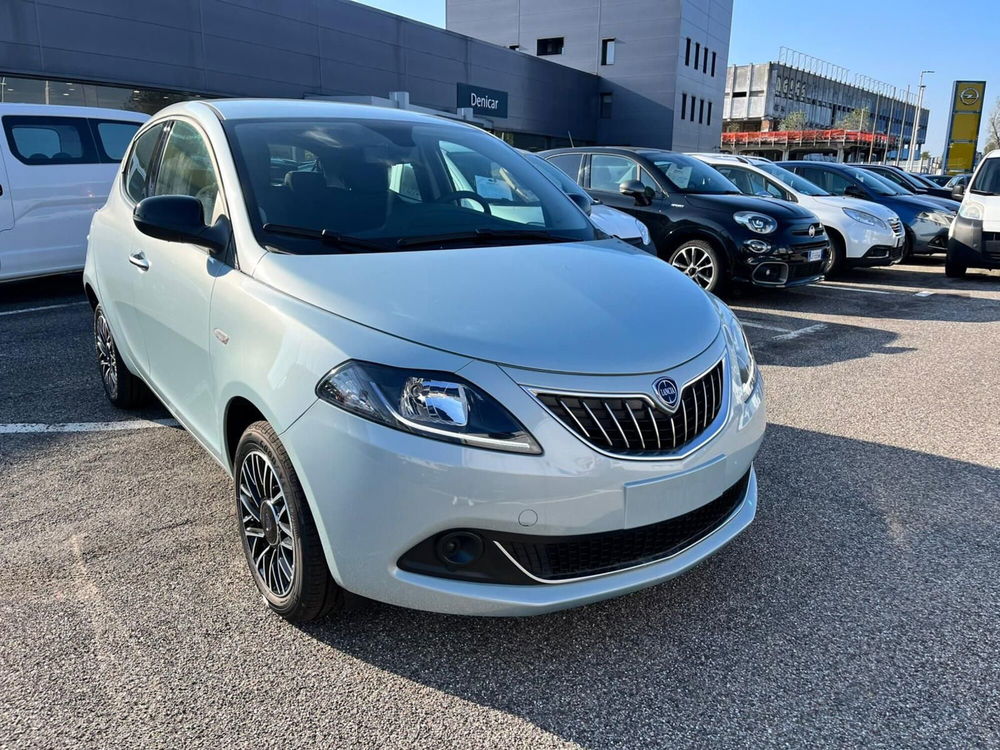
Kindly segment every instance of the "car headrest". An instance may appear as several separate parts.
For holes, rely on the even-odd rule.
[[[385,163],[355,162],[344,176],[347,187],[354,191],[363,192],[385,192],[388,188],[388,170]]]
[[[285,174],[284,185],[294,193],[307,194],[318,194],[325,190],[327,186],[324,175],[318,172],[307,172],[291,171]]]

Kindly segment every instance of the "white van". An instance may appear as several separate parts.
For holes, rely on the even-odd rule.
[[[94,212],[104,204],[124,152],[138,128],[149,116],[142,113],[100,108],[3,103],[0,109],[0,282],[83,270],[88,230]]]
[[[957,215],[950,229],[946,267],[946,276],[959,279],[965,275],[968,268],[1000,269],[1000,150],[992,150],[982,159],[966,187],[958,188],[956,195],[962,195],[962,202]]]

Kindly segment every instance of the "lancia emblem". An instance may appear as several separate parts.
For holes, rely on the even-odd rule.
[[[667,376],[654,381],[654,391],[661,402],[668,410],[673,411],[677,408],[680,398],[680,393],[675,381]]]

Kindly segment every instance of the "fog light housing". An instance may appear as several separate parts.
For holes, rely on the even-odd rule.
[[[440,560],[448,566],[461,567],[472,564],[482,556],[484,549],[484,542],[481,536],[471,532],[459,531],[446,533],[438,539],[435,548],[436,553]]]
[[[772,248],[770,244],[762,240],[756,239],[751,239],[744,242],[744,247],[751,252],[758,254],[770,252]]]

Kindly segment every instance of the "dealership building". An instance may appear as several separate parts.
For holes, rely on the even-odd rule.
[[[132,0],[17,0],[0,4],[0,101],[99,106],[153,112],[174,101],[200,97],[326,98],[421,110],[474,122],[519,147],[533,149],[602,143],[698,150],[717,146],[722,128],[722,104],[733,0],[581,0],[529,3],[516,0],[447,0],[447,30],[343,0],[180,0],[164,3],[137,3]]]

